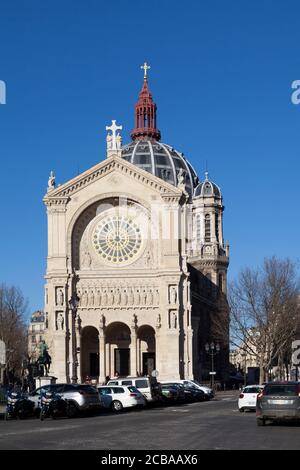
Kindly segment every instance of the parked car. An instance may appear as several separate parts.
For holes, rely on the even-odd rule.
[[[40,407],[40,403],[41,397],[44,393],[50,391],[59,394],[63,398],[68,400],[70,408],[73,406],[75,411],[81,411],[96,410],[101,408],[101,405],[98,393],[97,388],[90,385],[80,384],[50,384],[38,388],[29,395],[30,400],[35,401],[35,407],[38,408]]]
[[[239,396],[238,403],[238,407],[240,412],[244,412],[246,410],[255,410],[256,408],[257,397],[263,388],[263,386],[259,385],[251,385],[244,387]]]
[[[286,420],[300,420],[300,382],[271,382],[266,384],[262,391],[261,391],[257,397],[256,415],[257,419],[257,425],[262,426],[266,425],[266,421]]]
[[[107,385],[109,386],[113,385],[132,386],[136,387],[143,395],[145,398],[147,403],[155,402],[161,400],[160,386],[157,381],[155,377],[143,376],[145,377],[127,377],[112,379],[108,381]]]
[[[201,385],[200,383],[195,380],[186,379],[182,380],[176,379],[171,379],[167,382],[180,383],[181,383],[186,387],[195,388],[203,391],[205,395],[205,400],[209,400],[214,397],[214,391],[210,388],[205,385]]]
[[[183,383],[163,381],[162,380],[161,385],[169,385],[174,386],[181,390],[183,392],[184,400],[185,402],[204,401],[205,399],[205,395],[203,391],[195,387],[191,387],[187,385],[181,384]]]
[[[182,390],[174,384],[168,384],[170,383],[166,384],[161,384],[161,392],[162,400],[166,403],[170,403],[174,404],[175,403],[181,403],[185,401],[185,398],[184,391]]]
[[[132,386],[107,386],[99,386],[98,391],[101,403],[104,408],[109,408],[116,412],[120,411],[124,408],[139,407],[143,407],[146,405],[146,401],[143,395],[136,387]]]

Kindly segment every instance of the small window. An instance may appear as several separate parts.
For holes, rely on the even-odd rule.
[[[138,389],[141,388],[149,388],[149,384],[147,380],[137,380],[135,381],[135,385]]]
[[[210,220],[210,216],[211,215],[207,214],[205,216],[205,242],[210,242],[211,240],[211,233]]]
[[[108,385],[118,385],[118,381],[110,381],[109,380]]]
[[[100,395],[110,395],[112,392],[111,388],[107,387],[105,387],[97,389],[99,390]]]
[[[124,380],[120,383],[123,385],[127,386],[131,386],[132,384],[132,380]]]
[[[118,394],[125,393],[124,388],[120,387],[112,387],[112,390],[114,394]]]

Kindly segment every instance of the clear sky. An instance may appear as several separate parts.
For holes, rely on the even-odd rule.
[[[225,236],[231,247],[230,279],[234,278],[242,267],[259,265],[266,256],[299,258],[299,169],[300,106],[291,103],[292,82],[300,78],[300,2],[291,0],[189,0],[185,2],[162,0],[140,1],[64,0],[0,0],[0,80],[5,81],[7,89],[7,103],[0,106],[0,198],[1,210],[0,251],[0,281],[19,286],[29,300],[30,310],[43,308],[43,291],[47,242],[46,212],[42,202],[50,170],[54,169],[58,183],[62,183],[105,158],[105,126],[115,119],[123,125],[123,141],[127,143],[133,124],[133,107],[142,84],[141,64],[146,60],[150,63],[150,88],[158,107],[158,126],[162,133],[162,141],[185,153],[202,179],[206,163],[211,177],[222,189],[225,207],[224,220]]]

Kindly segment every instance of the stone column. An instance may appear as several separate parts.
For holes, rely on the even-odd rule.
[[[105,383],[106,373],[106,345],[105,324],[105,316],[102,314],[100,318],[99,331],[99,380],[98,378],[99,384]]]
[[[77,378],[77,383],[81,383],[82,381],[81,360],[82,351],[81,350],[81,321],[80,317],[77,312],[77,314],[75,320],[75,333],[76,337],[75,352],[75,362],[74,367],[75,365],[75,375]]]
[[[137,323],[137,318],[135,314],[133,314],[132,322],[131,327],[131,333],[130,354],[130,375],[135,376],[137,375]]]

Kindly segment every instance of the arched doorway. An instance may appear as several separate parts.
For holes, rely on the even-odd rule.
[[[96,327],[88,326],[83,328],[82,332],[81,345],[81,370],[82,380],[84,381],[87,376],[98,380],[99,374],[99,333]]]
[[[130,355],[131,333],[129,327],[125,324],[121,322],[115,322],[108,325],[106,331],[106,355],[107,359],[106,370],[110,372],[110,377],[118,375],[121,376],[126,376],[130,374]]]
[[[142,375],[150,375],[152,371],[156,368],[156,350],[155,331],[150,325],[144,325],[139,328],[137,332],[138,342],[138,355],[139,365],[138,369]]]

